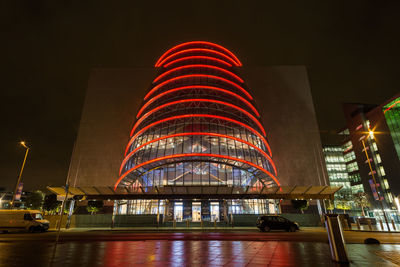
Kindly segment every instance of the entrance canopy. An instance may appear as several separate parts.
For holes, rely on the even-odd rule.
[[[103,187],[99,186],[85,187],[69,187],[68,192],[68,198],[77,197],[85,197],[86,199],[107,200],[136,199],[329,199],[333,200],[335,193],[342,187],[334,186],[291,186],[261,187],[218,186],[175,186],[151,187],[119,187],[114,190],[113,187]],[[66,192],[65,187],[47,187],[49,191],[65,198]]]

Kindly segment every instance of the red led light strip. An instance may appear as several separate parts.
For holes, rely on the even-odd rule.
[[[235,66],[241,66],[231,58],[225,54],[222,53],[214,50],[199,48],[196,48],[192,49],[187,49],[177,52],[174,53],[162,60],[156,67],[161,67],[169,61],[176,57],[181,55],[184,54],[193,52],[208,53],[214,54],[220,56],[226,60],[230,63]]]
[[[183,99],[185,100],[180,100],[167,103],[159,106],[153,109],[146,113],[138,120],[136,122],[132,130],[134,132],[139,125],[149,116],[155,112],[166,107],[173,105],[182,103],[199,102],[206,102],[219,104],[227,106],[237,110],[241,112],[251,119],[258,127],[262,132],[265,137],[266,133],[262,125],[261,124],[255,117],[245,110],[235,105],[225,102],[217,100],[209,99]]]
[[[231,64],[227,62],[213,57],[201,56],[187,56],[189,57],[185,57],[174,60],[164,65],[165,69],[166,68],[176,63],[178,63],[182,61],[189,60],[199,59],[204,60],[214,61],[222,64],[228,67],[232,67],[232,65]]]
[[[395,106],[400,103],[400,101],[397,101],[394,103],[384,111],[384,114]]]
[[[223,155],[213,154],[193,153],[190,153],[186,154],[179,154],[171,155],[153,159],[142,163],[130,169],[121,176],[120,177],[116,183],[114,189],[115,191],[120,181],[124,178],[130,173],[135,170],[146,165],[159,161],[176,158],[183,157],[212,157],[225,159],[237,161],[248,165],[258,169],[259,170],[263,172],[273,179],[278,186],[280,186],[280,184],[277,179],[272,173],[253,163],[245,160],[233,157]]]
[[[206,118],[219,119],[231,122],[241,126],[245,128],[253,133],[259,137],[266,146],[270,155],[272,156],[272,153],[269,145],[265,138],[257,131],[252,128],[249,126],[241,122],[225,117],[215,115],[205,114],[186,114],[184,115],[180,115],[167,118],[154,122],[143,128],[139,131],[132,137],[131,138],[125,150],[125,154],[124,155],[126,156],[129,148],[132,144],[135,139],[141,134],[150,128],[167,121],[178,119],[197,117],[200,118]],[[134,132],[132,128],[132,130],[130,136],[132,136]]]
[[[190,75],[185,75],[172,78],[161,83],[152,88],[149,93],[147,93],[144,99],[145,100],[146,100],[156,91],[163,86],[169,83],[174,82],[177,80],[188,78],[208,78],[215,79],[228,83],[238,89],[242,92],[251,100],[253,99],[251,95],[243,88],[237,84],[231,81],[224,78],[212,75],[207,75],[194,74]]]
[[[243,66],[242,65],[238,58],[230,51],[222,46],[219,45],[214,43],[202,41],[190,41],[192,42],[188,42],[180,44],[170,49],[163,54],[156,63],[154,67],[158,67],[161,61],[168,55],[174,51],[178,50],[178,49],[188,45],[196,45],[194,44],[207,45],[212,46],[219,49],[223,51],[235,60],[235,61],[239,66]]]
[[[253,105],[245,99],[237,94],[227,90],[218,87],[210,86],[206,86],[201,85],[197,86],[187,86],[175,88],[162,93],[157,95],[144,104],[137,114],[136,118],[139,118],[140,116],[147,107],[156,100],[168,94],[178,91],[183,90],[194,89],[198,88],[199,89],[206,89],[218,91],[223,92],[227,94],[229,94],[237,98],[246,104],[255,113],[257,117],[260,117],[260,115]]]
[[[155,83],[167,75],[173,72],[178,71],[183,69],[192,68],[206,68],[220,71],[225,73],[226,74],[227,74],[241,83],[244,83],[244,81],[239,77],[235,74],[222,68],[211,65],[199,64],[194,64],[192,65],[187,65],[179,67],[177,67],[165,72],[157,77],[153,82],[154,83]]]
[[[190,132],[186,133],[181,133],[160,137],[149,141],[143,144],[136,148],[127,155],[123,161],[120,168],[119,173],[120,175],[122,171],[122,169],[125,164],[133,154],[134,154],[139,150],[144,147],[155,142],[166,139],[175,137],[190,136],[212,136],[226,138],[234,140],[248,145],[252,147],[258,151],[270,162],[273,167],[276,176],[277,172],[276,167],[272,160],[263,150],[247,141],[234,137],[227,135],[214,133],[198,132]]]

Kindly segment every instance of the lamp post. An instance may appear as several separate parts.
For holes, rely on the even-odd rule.
[[[360,141],[362,141],[363,147],[367,160],[371,173],[372,178],[374,183],[375,189],[376,190],[379,202],[384,216],[385,222],[389,231],[390,231],[390,229],[388,219],[384,209],[382,198],[381,198],[379,189],[378,188],[375,177],[370,160],[370,159],[367,152],[364,140],[364,138]],[[374,138],[374,135],[373,131],[369,130],[369,132],[368,136],[372,139]]]
[[[23,162],[18,178],[15,189],[13,193],[13,197],[11,203],[11,208],[15,207],[14,206],[16,194],[20,183],[23,171],[26,161],[29,150],[29,148],[24,141],[21,141],[20,143],[26,150],[25,156]]]

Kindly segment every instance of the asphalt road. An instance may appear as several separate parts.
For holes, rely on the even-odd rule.
[[[109,241],[134,241],[157,240],[167,240],[171,241],[178,240],[208,240],[231,241],[281,241],[304,242],[317,242],[328,243],[327,232],[322,228],[312,228],[301,230],[294,233],[290,232],[274,231],[266,233],[262,233],[257,230],[250,230],[210,231],[188,231],[176,232],[180,230],[170,231],[154,231],[145,230],[141,231],[135,230],[110,230],[74,229],[65,231],[61,231],[59,242],[86,242]],[[363,244],[365,239],[371,237],[377,239],[383,244],[400,244],[400,233],[361,232],[355,231],[344,231],[344,235],[346,243],[353,244]],[[54,242],[56,238],[57,232],[53,231],[43,233],[14,233],[0,234],[0,242],[35,241]]]

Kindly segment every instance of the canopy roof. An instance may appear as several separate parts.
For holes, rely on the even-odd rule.
[[[329,199],[333,200],[334,194],[342,187],[334,186],[279,186],[267,188],[265,187],[249,187],[227,186],[190,186],[136,187],[118,187],[115,191],[113,187],[99,186],[92,186],[90,187],[69,187],[68,192],[68,198],[76,197],[84,197],[87,199],[110,199],[114,200],[121,199],[259,199]],[[58,195],[65,197],[66,193],[65,187],[47,187],[49,191]]]

